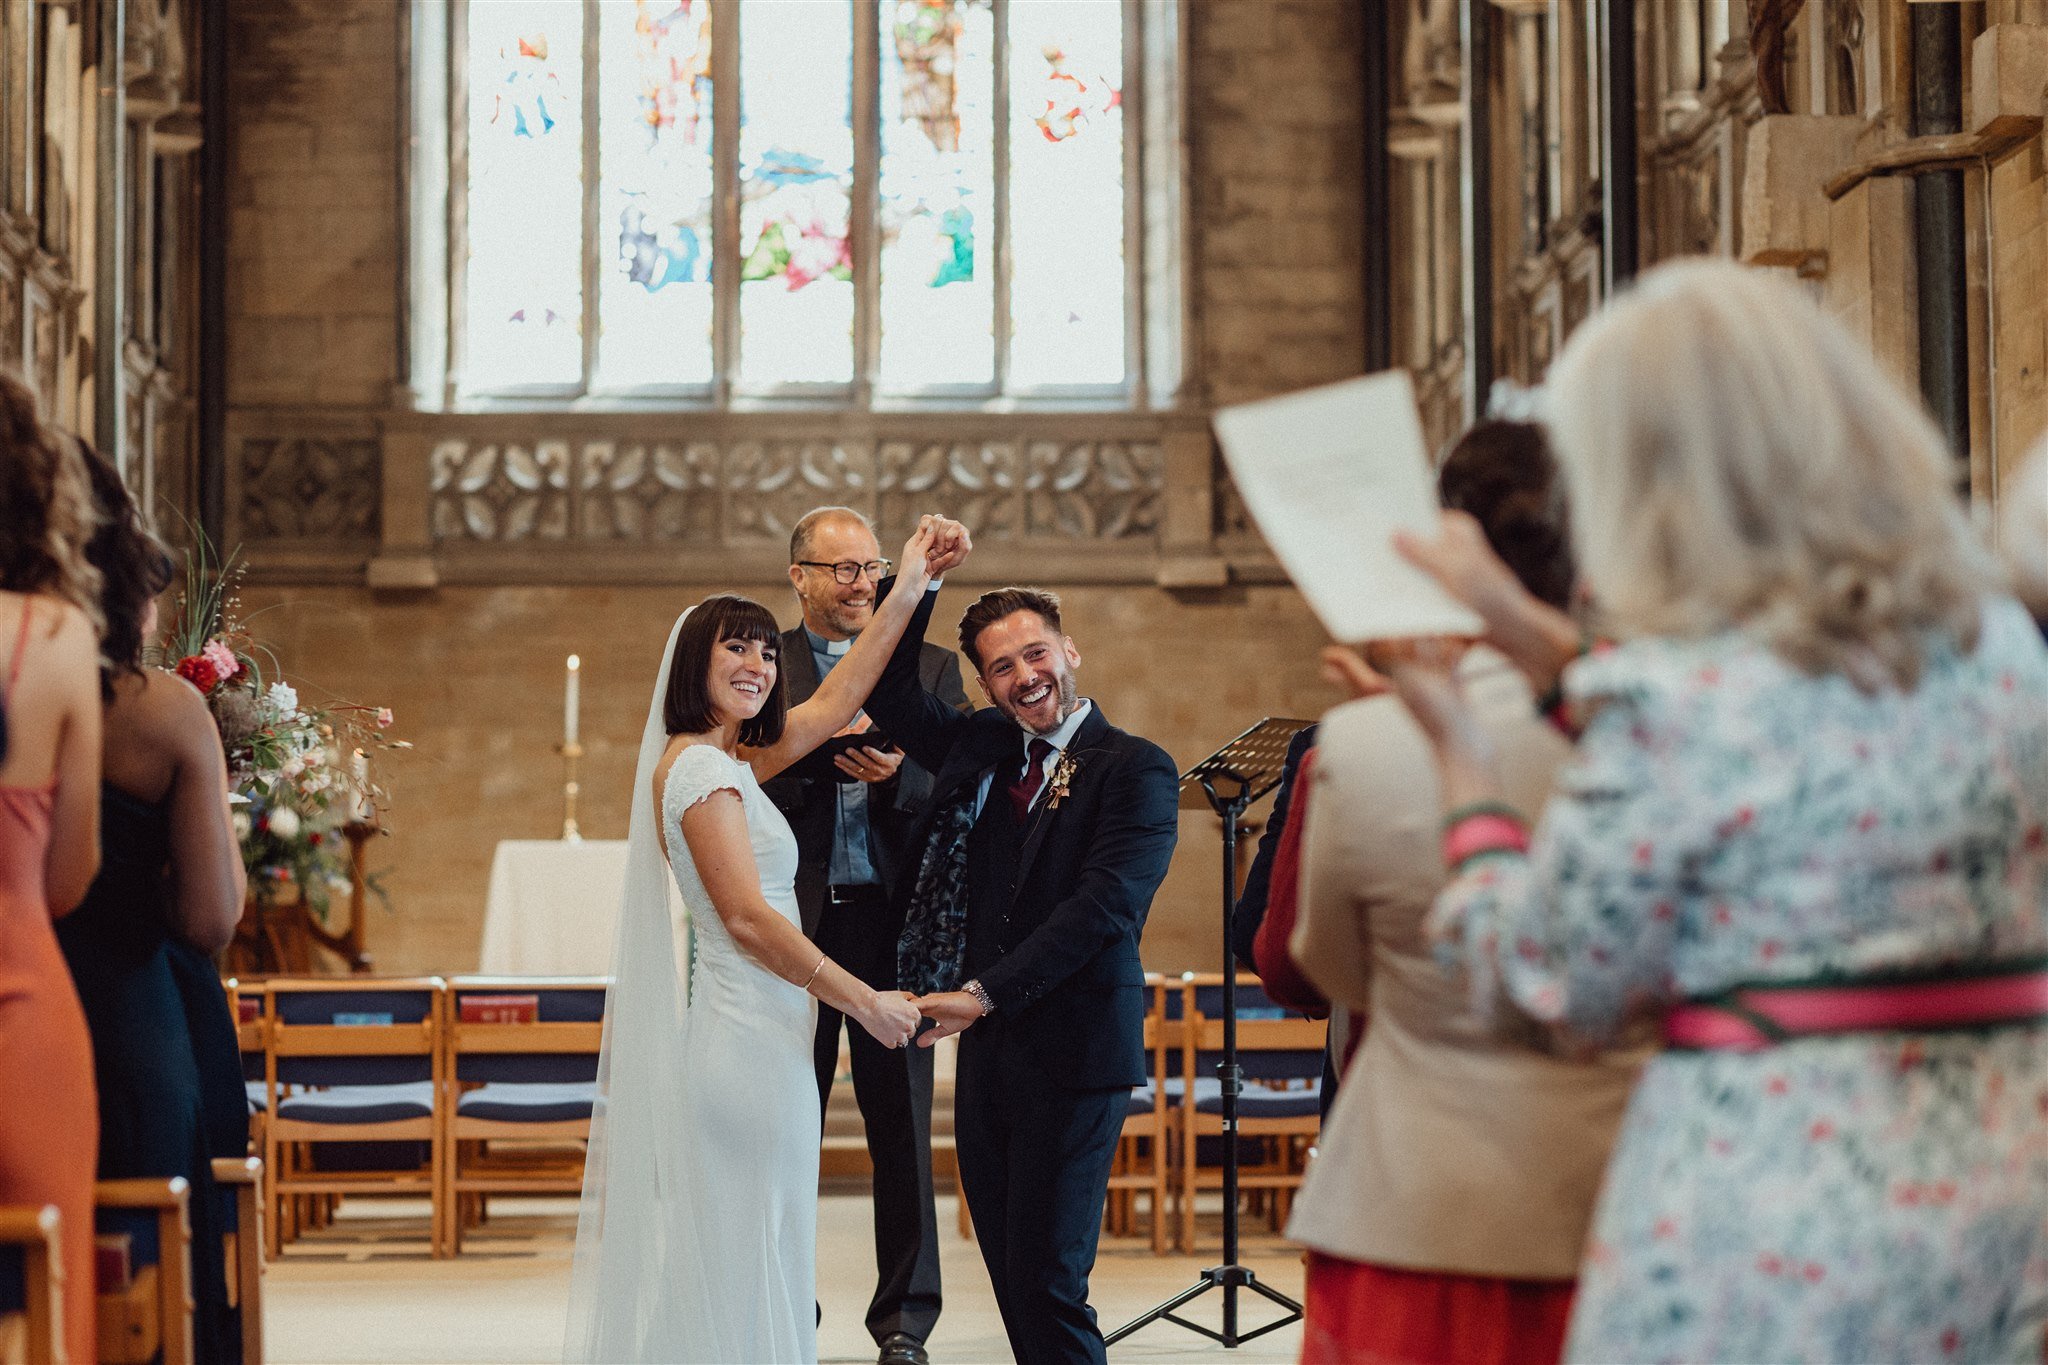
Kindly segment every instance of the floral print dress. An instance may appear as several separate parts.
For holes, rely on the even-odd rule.
[[[1935,648],[1915,689],[1862,694],[1841,676],[1808,677],[1739,632],[1690,641],[1643,639],[1580,661],[1567,675],[1567,697],[1589,722],[1524,855],[1504,852],[1472,859],[1439,897],[1434,920],[1483,1004],[1499,1001],[1572,1033],[1599,1039],[1642,1010],[1747,984],[1976,967],[2042,957],[2048,942],[2048,648],[2017,603],[1988,598],[1976,649]],[[1758,1053],[1669,1051],[1650,1063],[1633,1097],[1594,1218],[1566,1355],[1580,1361],[2043,1361],[2048,1335],[2048,1023],[1994,1029],[1806,1037]]]

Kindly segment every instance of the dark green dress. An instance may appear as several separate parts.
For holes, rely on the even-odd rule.
[[[182,1176],[190,1183],[195,1348],[200,1362],[234,1361],[241,1341],[230,1320],[221,1243],[226,1213],[210,1173],[212,1157],[245,1155],[249,1118],[233,1021],[212,962],[172,934],[169,915],[169,810],[102,785],[102,868],[79,908],[57,922],[58,936],[91,1030],[101,1119],[98,1174],[101,1179]]]

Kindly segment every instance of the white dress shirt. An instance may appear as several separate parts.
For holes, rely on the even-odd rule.
[[[1025,758],[1029,757],[1029,747],[1032,740],[1043,739],[1053,747],[1041,760],[1041,783],[1033,801],[1033,809],[1045,799],[1050,788],[1049,778],[1052,770],[1071,743],[1081,724],[1092,708],[1092,702],[1084,698],[1054,732],[1041,736],[1019,725]],[[978,819],[997,774],[1004,771],[1006,765],[1000,765],[982,778],[975,806],[975,814]]]

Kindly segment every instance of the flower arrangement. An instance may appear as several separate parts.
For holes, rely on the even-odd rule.
[[[236,829],[253,896],[268,904],[294,884],[310,909],[324,920],[331,899],[352,889],[344,825],[372,822],[386,793],[369,780],[369,752],[412,747],[386,735],[394,720],[390,709],[348,704],[311,706],[281,677],[273,654],[253,641],[239,615],[239,590],[244,570],[236,555],[217,565],[202,536],[195,554],[186,555],[184,589],[162,648],[162,660],[204,694],[224,745]]]

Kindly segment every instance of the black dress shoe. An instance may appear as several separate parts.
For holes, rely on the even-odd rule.
[[[885,1337],[881,1344],[877,1365],[929,1365],[929,1358],[922,1342],[907,1333],[895,1332]]]

